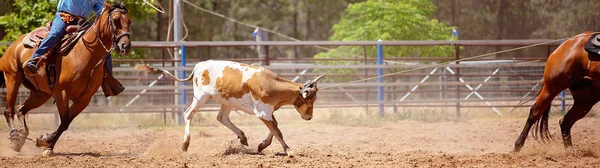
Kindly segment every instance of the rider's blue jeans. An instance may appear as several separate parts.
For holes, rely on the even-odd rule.
[[[50,31],[48,35],[41,43],[39,47],[34,53],[32,57],[32,58],[36,58],[46,53],[63,38],[66,33],[65,29],[69,25],[63,21],[60,16],[60,12],[56,12]]]
[[[36,58],[46,53],[63,38],[66,33],[65,29],[69,25],[63,21],[60,16],[60,12],[56,12],[50,31],[48,35],[41,43],[39,47],[34,53],[32,57],[32,58]],[[112,57],[109,52],[105,63],[105,67],[108,69],[110,74],[112,74]]]

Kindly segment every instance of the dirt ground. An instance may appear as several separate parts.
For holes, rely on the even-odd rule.
[[[557,117],[550,119],[550,129],[555,141],[546,144],[536,141],[530,136],[523,151],[519,153],[512,153],[513,144],[524,123],[524,119],[500,119],[432,122],[408,121],[389,122],[372,126],[351,126],[293,119],[278,121],[285,139],[295,152],[294,158],[276,154],[283,150],[276,140],[261,154],[256,153],[256,146],[267,136],[267,128],[259,124],[246,124],[239,126],[249,138],[249,148],[240,145],[234,133],[223,126],[196,126],[192,128],[192,140],[188,153],[181,152],[180,147],[184,128],[180,126],[163,126],[144,128],[134,128],[102,129],[72,128],[63,135],[55,148],[56,156],[48,157],[40,157],[42,150],[37,148],[31,140],[26,143],[22,152],[16,153],[8,148],[8,140],[0,137],[0,167],[194,167],[596,167],[600,166],[600,131],[598,118],[588,118],[580,120],[573,129],[573,141],[575,145],[572,150],[565,150],[560,139]],[[31,135],[40,135],[50,132],[50,129],[32,130]],[[0,136],[5,136],[9,133],[5,129],[0,132]]]

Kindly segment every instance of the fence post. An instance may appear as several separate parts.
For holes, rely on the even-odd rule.
[[[181,90],[181,106],[183,107],[181,113],[181,117],[179,117],[180,122],[178,123],[182,124],[184,123],[185,113],[186,107],[185,109],[186,104],[186,100],[185,83],[182,82],[180,86],[182,87]],[[186,66],[186,47],[182,45],[180,49],[180,59],[181,65],[180,78],[186,78],[185,68]]]
[[[384,99],[384,89],[382,85],[383,83],[383,77],[381,77],[383,74],[383,68],[382,70],[383,63],[383,59],[384,55],[383,50],[383,45],[381,44],[382,40],[378,40],[377,49],[377,61],[378,69],[377,67],[378,82],[378,98],[379,116],[382,117],[383,117],[384,113],[384,103],[383,105]]]
[[[172,2],[173,16],[173,42],[177,42],[182,41],[183,34],[181,14],[182,14],[181,0],[173,0]],[[177,95],[178,89],[174,89],[174,93],[175,91],[176,93],[174,96],[174,104],[182,104],[179,102],[185,102],[181,100],[179,96]],[[181,124],[183,123],[178,123],[183,116],[178,116],[178,112],[173,112],[174,122],[177,124]],[[179,49],[174,48],[174,59],[180,59],[181,48]],[[174,82],[174,87],[180,86],[180,82]],[[179,67],[177,63],[176,62],[172,62],[175,68]],[[179,71],[175,70],[175,76],[179,76]]]
[[[460,90],[460,85],[456,85],[456,115],[459,120],[461,117],[461,104],[460,99],[461,101]],[[458,60],[460,59],[460,48],[459,44],[455,44],[455,60],[457,60],[456,63],[458,65],[460,64]],[[456,72],[456,81],[460,81],[460,69],[457,65]]]
[[[261,59],[264,61],[264,65],[270,65],[269,56],[269,46],[258,45],[257,47],[257,51],[259,56],[259,59]],[[268,33],[260,28],[256,28],[252,36],[256,37],[256,41],[258,42],[265,41],[269,41]]]
[[[369,110],[368,112],[369,106],[369,101],[368,103],[369,97],[369,93],[370,91],[368,86],[367,88],[365,98],[365,114],[369,115]],[[367,65],[368,63],[367,49],[366,46],[363,46],[364,54],[364,65]],[[364,69],[365,73],[365,77],[363,78],[368,78],[368,73],[369,69],[367,68]],[[365,84],[367,84],[367,81],[365,80]]]
[[[561,103],[560,108],[561,106],[561,113],[564,114],[566,110],[565,100],[566,94],[565,90],[564,90],[560,92],[560,99]]]

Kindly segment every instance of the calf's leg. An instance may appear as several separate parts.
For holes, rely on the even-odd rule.
[[[271,132],[270,131],[267,137],[263,142],[259,144],[258,149],[258,151],[259,153],[267,147],[272,143],[273,133]],[[275,116],[272,116],[274,124],[277,126],[278,124],[275,118],[273,117]]]
[[[196,95],[193,101],[189,107],[186,110],[184,114],[185,126],[185,131],[181,148],[184,152],[186,152],[189,146],[190,141],[191,137],[190,128],[191,121],[194,115],[198,109],[208,101],[209,97],[208,95]]]
[[[285,154],[286,154],[289,156],[293,156],[293,153],[289,147],[285,142],[283,138],[283,136],[281,132],[277,126],[277,123],[273,120],[274,121],[269,121],[261,118],[261,121],[269,128],[270,132],[270,134],[274,134],[273,135],[281,144]]]
[[[246,146],[248,146],[247,138],[242,130],[241,130],[232,123],[229,117],[230,111],[231,113],[232,108],[224,105],[221,105],[221,107],[218,116],[217,115],[217,120],[223,124],[225,126],[231,130],[237,135],[240,140],[240,143]]]

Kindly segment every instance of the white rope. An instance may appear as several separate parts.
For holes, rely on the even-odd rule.
[[[157,3],[158,7],[160,7],[160,9],[156,7],[150,3],[146,0],[143,0],[143,4],[141,5],[147,5],[151,7],[157,11],[161,13],[165,13],[164,9],[160,3]]]

